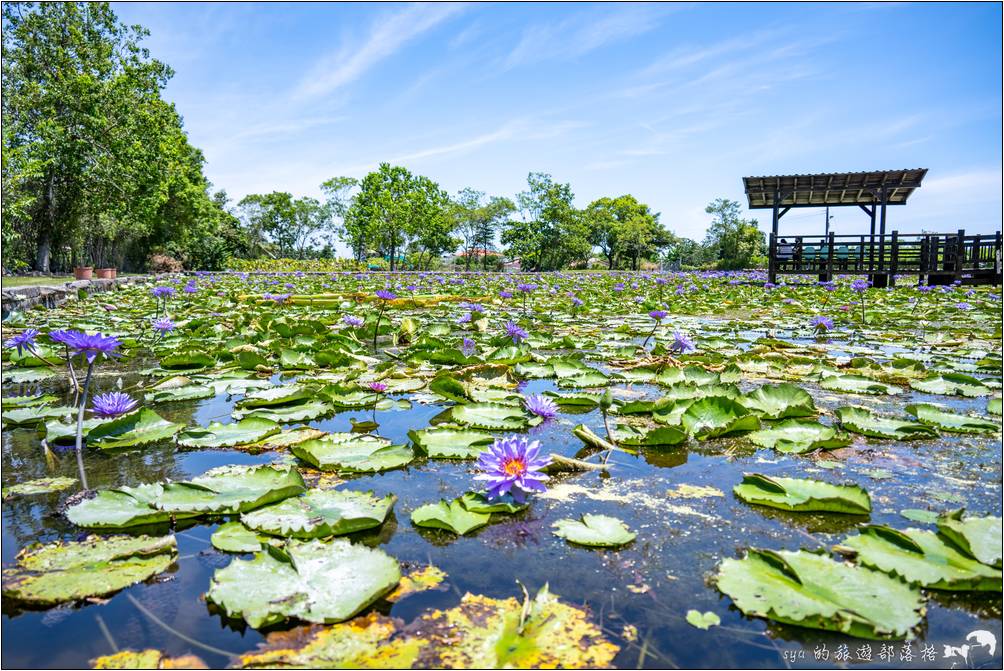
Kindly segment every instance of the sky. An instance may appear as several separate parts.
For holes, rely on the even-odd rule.
[[[476,4],[168,3],[112,3],[121,20],[150,29],[144,46],[176,70],[164,93],[182,115],[192,143],[205,152],[207,177],[234,198],[276,190],[319,197],[321,181],[337,176],[361,177],[384,161],[432,178],[452,194],[465,187],[510,197],[525,188],[528,172],[546,172],[571,185],[579,208],[600,197],[630,193],[662,215],[660,220],[676,234],[701,240],[710,219],[704,206],[721,196],[745,203],[742,176],[928,167],[928,177],[906,206],[889,209],[889,230],[994,232],[1002,226],[1002,6],[998,3],[740,3]],[[781,222],[781,235],[820,234],[825,220],[822,209],[792,210]],[[868,218],[857,208],[831,209],[833,232],[852,235],[867,230]],[[751,212],[768,231],[770,211]]]

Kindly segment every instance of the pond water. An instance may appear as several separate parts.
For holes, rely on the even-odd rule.
[[[962,507],[973,513],[1001,516],[1001,438],[993,434],[952,436],[920,441],[872,440],[857,436],[850,447],[822,455],[794,456],[757,448],[741,437],[689,441],[671,449],[644,448],[639,455],[613,452],[608,470],[556,475],[527,510],[465,536],[413,526],[409,513],[420,505],[461,495],[474,487],[475,462],[418,458],[404,468],[367,475],[346,475],[342,488],[398,497],[390,517],[379,529],[352,535],[353,542],[380,547],[404,565],[434,565],[446,572],[445,588],[416,594],[392,604],[380,601],[374,609],[409,622],[429,609],[454,607],[466,592],[500,598],[520,595],[517,579],[532,593],[545,584],[566,603],[585,606],[608,640],[621,648],[612,663],[619,668],[846,666],[834,654],[847,644],[855,666],[943,667],[943,645],[959,646],[973,629],[1002,633],[1001,593],[930,592],[923,628],[910,644],[894,641],[896,660],[879,659],[882,643],[746,617],[709,582],[723,558],[739,557],[748,547],[827,550],[864,522],[917,527],[899,513],[904,509],[947,510]],[[175,528],[179,557],[170,571],[104,599],[40,611],[20,610],[3,601],[3,667],[74,668],[119,649],[157,648],[172,656],[196,654],[212,667],[229,665],[236,655],[254,650],[268,632],[293,627],[295,622],[258,631],[225,616],[203,598],[213,573],[236,556],[213,549],[208,538],[224,519],[181,523]],[[237,449],[185,450],[169,441],[113,453],[86,449],[84,463],[90,487],[99,489],[166,480],[184,480],[219,465],[297,461],[287,452],[248,453]],[[743,503],[731,493],[745,472],[859,483],[872,494],[873,512],[868,516],[785,512]],[[71,491],[13,498],[3,503],[2,559],[5,566],[29,543],[84,537],[85,533],[61,516],[61,506]],[[327,432],[352,431],[354,421],[376,421],[378,434],[397,444],[409,444],[408,430],[424,428],[452,402],[402,393],[391,398],[413,400],[409,409],[353,409],[304,423]],[[5,426],[2,433],[3,486],[54,475],[78,476],[72,449],[45,459],[36,429]],[[811,394],[827,423],[832,409],[852,403],[896,414],[906,403],[938,402],[958,412],[984,414],[986,398],[947,397],[908,390],[894,398],[830,392],[808,378],[799,384]],[[840,335],[821,340],[747,322],[741,330],[726,321],[679,317],[676,322],[701,337],[729,337],[741,350],[767,335],[798,345],[820,345],[835,359],[862,343]],[[552,521],[588,513],[614,515],[639,535],[633,543],[615,551],[574,546],[551,533]],[[605,424],[598,408],[576,413],[563,405],[561,414],[527,431],[550,452],[579,459],[594,453],[571,433],[573,426],[584,424],[602,436]],[[209,399],[157,404],[159,415],[190,426],[228,420],[239,395],[221,394]],[[137,372],[149,362],[104,366],[95,390],[131,389],[150,380]],[[28,384],[3,384],[4,397],[46,391],[70,403],[64,377]],[[614,395],[622,399],[659,398],[665,391],[658,385],[620,382]],[[717,613],[722,623],[703,632],[684,620],[689,609]],[[558,390],[554,379],[533,379],[520,388],[524,394]],[[746,374],[738,385],[744,392],[770,380]],[[681,485],[708,487],[696,499],[679,495]],[[883,356],[913,349],[906,343],[888,344]],[[934,645],[936,658],[921,659],[922,649]],[[590,361],[599,370],[614,370],[604,361]],[[273,381],[291,381],[298,375],[273,375]],[[865,644],[870,645],[871,660],[862,659]],[[900,659],[909,644],[913,660]]]

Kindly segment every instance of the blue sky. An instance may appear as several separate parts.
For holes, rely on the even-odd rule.
[[[510,197],[524,187],[528,171],[544,171],[572,185],[579,207],[603,195],[633,194],[651,206],[675,233],[700,239],[709,221],[703,207],[718,196],[744,201],[741,176],[926,167],[929,177],[905,208],[890,209],[890,228],[990,232],[1001,228],[1002,33],[1001,4],[752,4],[391,4],[115,3],[120,19],[148,27],[150,52],[176,69],[165,96],[177,105],[193,143],[205,152],[208,178],[233,197],[275,190],[318,196],[321,181],[340,174],[360,177],[384,160],[436,179],[450,193],[467,186]],[[782,219],[782,234],[822,232],[823,212],[801,209]],[[854,208],[834,210],[836,233],[858,233],[868,225],[865,215]],[[757,211],[763,229],[769,226],[769,212]]]

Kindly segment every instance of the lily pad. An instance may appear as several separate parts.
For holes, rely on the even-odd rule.
[[[876,414],[869,409],[857,407],[842,407],[835,410],[841,425],[852,432],[871,437],[906,440],[913,440],[924,438],[936,437],[937,433],[934,429],[926,425],[897,419]]]
[[[743,396],[739,400],[742,405],[757,414],[762,418],[775,420],[796,417],[804,417],[815,416],[818,412],[810,395],[804,390],[790,383],[783,383],[775,385],[764,385]]]
[[[762,474],[746,473],[741,484],[735,486],[733,490],[737,497],[746,502],[786,510],[803,512],[814,511],[853,514],[868,514],[871,510],[870,497],[864,489],[856,485],[837,485],[815,480],[795,478],[771,477]]]
[[[177,558],[175,537],[123,536],[102,537],[90,536],[83,540],[30,545],[18,554],[15,565],[3,570],[3,598],[38,607],[109,595],[135,583],[140,582],[167,569]]]
[[[408,435],[417,449],[431,458],[446,459],[475,459],[494,441],[492,434],[480,431],[443,428],[431,428],[419,430],[409,430]]]
[[[491,500],[481,493],[469,492],[463,495],[460,500],[465,509],[473,513],[481,513],[485,514],[496,513],[514,514],[523,510],[529,507],[529,503],[519,503],[509,494]]]
[[[817,422],[791,419],[749,434],[747,438],[759,447],[772,448],[784,453],[800,454],[820,449],[835,449],[849,445],[852,441],[851,436],[845,432],[838,431],[835,427],[823,425]]]
[[[900,577],[910,583],[932,589],[959,591],[1002,591],[1002,575],[1000,571],[965,556],[932,532],[918,529],[897,530],[883,525],[868,525],[860,528],[860,533],[844,539],[838,549],[852,551],[859,564]]]
[[[991,516],[980,517],[980,516],[965,515],[963,508],[941,515],[937,521],[939,532],[956,547],[966,555],[986,564],[1000,568],[1002,563],[1002,518]]]
[[[239,522],[228,522],[219,526],[210,537],[210,542],[216,549],[226,552],[244,553],[251,552],[256,552],[262,549],[263,537],[249,529]]]
[[[707,630],[712,626],[716,626],[720,624],[720,617],[716,614],[710,611],[702,613],[696,610],[692,609],[686,613],[686,621],[693,626],[700,629]]]
[[[730,597],[743,613],[803,627],[841,632],[851,636],[870,639],[901,639],[909,637],[920,623],[924,611],[923,600],[919,589],[884,573],[859,566],[835,561],[829,557],[805,551],[792,552],[751,549],[743,559],[724,559],[720,565],[716,580],[718,589]]]
[[[666,426],[654,428],[647,430],[639,430],[632,427],[620,428],[614,432],[614,438],[619,445],[632,446],[643,446],[654,447],[679,445],[687,440],[687,434],[678,428]]]
[[[757,430],[760,426],[760,420],[740,403],[732,399],[721,396],[710,396],[698,400],[689,406],[682,416],[682,424],[690,434],[701,440],[736,433]]]
[[[435,504],[426,504],[414,510],[411,514],[411,520],[417,526],[447,530],[459,535],[464,535],[484,526],[490,521],[491,514],[472,512],[466,509],[460,499],[455,499],[450,502],[443,500]]]
[[[970,397],[988,396],[991,390],[978,379],[961,373],[945,373],[925,380],[915,380],[910,382],[910,386],[917,390],[932,394],[955,395]]]
[[[603,515],[584,514],[580,520],[576,520],[567,518],[558,520],[552,524],[554,534],[576,544],[594,547],[618,547],[628,544],[636,538],[637,534],[631,532],[625,524],[619,519]]]
[[[176,514],[231,514],[248,511],[302,493],[307,488],[297,469],[290,467],[281,468],[268,465],[253,466],[224,466],[216,468],[188,481],[164,483],[162,493],[153,500],[153,504],[157,509]]]
[[[452,417],[456,422],[475,428],[494,430],[518,430],[526,427],[529,420],[519,407],[496,404],[478,403],[469,403],[469,404],[453,406],[451,413]]]
[[[139,446],[170,438],[184,429],[184,425],[166,420],[148,408],[142,408],[111,421],[102,423],[87,433],[86,439],[87,445],[105,449]]]
[[[820,382],[820,387],[826,390],[851,393],[877,395],[893,395],[903,393],[900,388],[874,380],[865,376],[853,375],[836,375],[823,378]]]
[[[22,496],[29,496],[52,493],[65,490],[75,485],[79,481],[75,478],[65,477],[55,477],[51,478],[42,478],[33,480],[2,488],[2,494],[0,494],[4,500],[15,497]]]
[[[186,429],[178,435],[177,442],[181,445],[187,447],[210,447],[215,448],[226,447],[258,441],[282,431],[279,425],[271,420],[259,417],[249,417],[237,422],[227,424],[212,422],[206,428],[196,427]]]
[[[397,561],[381,550],[353,544],[344,538],[330,541],[289,541],[283,553],[272,549],[257,552],[252,560],[236,559],[226,567],[215,572],[206,595],[207,600],[217,605],[231,617],[244,619],[251,627],[258,628],[293,618],[318,623],[332,623],[347,620],[389,592],[397,585],[401,575]]]
[[[335,471],[342,473],[355,473],[376,472],[398,468],[410,463],[414,458],[414,452],[406,445],[392,445],[385,439],[367,434],[329,434],[320,439],[306,441],[291,446],[292,453],[320,470]]]
[[[141,651],[125,650],[99,657],[91,661],[92,669],[205,669],[209,668],[201,658],[191,654],[182,655],[178,657],[170,657],[162,651],[155,649],[146,649]]]
[[[249,529],[276,536],[304,539],[321,538],[352,533],[381,525],[387,517],[396,499],[392,494],[379,499],[371,492],[367,493],[350,491],[313,489],[298,497],[287,499],[242,515],[241,520]]]
[[[979,418],[962,415],[948,411],[936,405],[922,403],[908,405],[904,408],[906,412],[916,417],[921,423],[937,427],[945,431],[956,433],[997,433],[1001,431],[1001,424]]]

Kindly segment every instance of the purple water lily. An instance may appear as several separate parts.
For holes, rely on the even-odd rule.
[[[26,351],[33,354],[35,350],[35,339],[39,334],[39,330],[29,328],[5,341],[4,345],[9,348],[16,348],[19,357]]]
[[[397,298],[396,294],[386,289],[382,289],[375,292],[375,295],[379,298],[384,301],[388,301],[393,300]]]
[[[470,357],[475,353],[476,349],[476,344],[474,340],[469,338],[465,337],[462,344],[462,352],[465,357]]]
[[[671,351],[681,354],[685,354],[696,349],[692,340],[685,335],[678,331],[674,331],[674,341],[670,347]]]
[[[155,330],[159,332],[162,337],[176,328],[176,325],[170,318],[164,317],[153,321],[152,325]]]
[[[99,333],[89,335],[81,331],[73,330],[51,331],[49,336],[53,341],[64,345],[69,349],[71,357],[83,353],[89,364],[93,363],[98,355],[109,357],[119,356],[118,349],[122,344],[115,336],[105,336]]]
[[[524,404],[527,410],[533,414],[546,419],[552,419],[558,415],[559,409],[554,400],[541,394],[539,395],[529,395],[524,400]]]
[[[365,321],[364,318],[358,316],[352,315],[343,315],[342,322],[346,325],[355,328],[362,327]]]
[[[387,391],[388,385],[385,383],[377,381],[368,383],[367,385],[370,390],[378,393],[382,393]]]
[[[832,319],[828,317],[820,315],[816,315],[811,319],[810,324],[816,332],[822,332],[830,330],[834,327],[834,323]]]
[[[649,312],[649,316],[653,319],[658,322],[663,320],[668,316],[668,312],[663,310],[654,310]]]
[[[155,286],[151,291],[151,295],[156,298],[166,298],[174,295],[176,290],[172,287],[166,286]]]
[[[521,503],[525,502],[528,494],[545,492],[547,487],[543,484],[549,477],[540,471],[550,463],[550,457],[540,455],[540,441],[529,442],[524,436],[512,435],[495,440],[494,444],[481,454],[478,460],[478,467],[485,472],[474,479],[488,482],[487,497],[492,500],[510,493],[516,502]]]
[[[128,413],[138,405],[138,401],[123,392],[111,392],[103,394],[97,395],[93,398],[92,405],[92,411],[96,416],[104,418],[113,418]]]
[[[510,320],[504,326],[506,333],[512,340],[514,344],[518,344],[530,336],[528,332]]]

